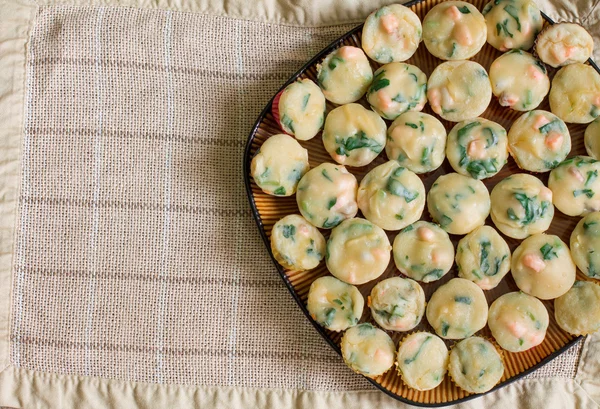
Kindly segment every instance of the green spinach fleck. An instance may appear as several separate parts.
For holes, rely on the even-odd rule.
[[[294,129],[293,120],[288,116],[284,113],[281,119],[281,123],[285,126],[284,127],[288,129],[293,133],[295,132]]]
[[[508,19],[506,19],[502,22],[496,24],[496,28],[497,34],[499,37],[502,33],[502,35],[513,38],[513,34],[509,31],[507,26],[508,22]]]
[[[539,249],[542,254],[544,260],[551,260],[558,257],[557,250],[557,248],[553,247],[550,243],[546,243]]]
[[[427,336],[427,337],[419,347],[417,351],[413,357],[405,359],[404,362],[404,364],[410,364],[416,360],[419,355],[422,351],[427,342],[431,340],[432,338],[431,336]]]
[[[330,70],[334,70],[338,65],[344,62],[344,59],[338,56],[333,56],[330,61],[328,65],[328,66]]]
[[[305,110],[308,104],[309,100],[311,96],[311,94],[309,93],[304,96],[302,104],[302,111],[306,111]]]
[[[419,193],[415,191],[412,191],[408,189],[400,182],[394,178],[390,177],[386,185],[386,190],[392,194],[396,196],[402,197],[405,199],[406,203],[410,203],[418,197]]]
[[[385,75],[385,70],[382,70],[377,73],[373,79],[372,85],[370,86],[369,93],[372,93],[377,91],[383,88],[388,86],[391,82],[387,79],[382,77]]]
[[[463,127],[457,131],[457,138],[459,142],[461,141],[463,137],[467,136],[469,132],[471,129],[480,125],[480,122],[476,121],[468,124]]]
[[[341,223],[342,219],[341,216],[334,216],[330,222],[329,217],[323,222],[322,227],[326,229],[332,228],[336,226]]]
[[[328,173],[326,169],[323,169],[322,172],[323,177],[324,177],[331,182],[333,182],[333,180]]]
[[[349,156],[350,151],[363,148],[367,148],[371,150],[376,153],[380,153],[384,147],[380,143],[368,137],[363,131],[359,131],[354,135],[340,141],[337,141],[339,145],[336,151],[337,154],[342,155]]]
[[[512,5],[508,5],[504,7],[504,10],[516,21],[517,25],[517,29],[520,33],[521,29],[521,25],[520,20],[518,15],[519,13],[518,9],[514,6]]]
[[[586,197],[591,198],[594,196],[594,192],[593,190],[588,188],[589,189],[584,189],[574,190],[573,192],[573,196],[576,197],[583,195],[588,196]]]
[[[282,226],[281,227],[283,236],[286,238],[292,238],[293,241],[294,237],[294,236],[296,232],[296,227],[293,225],[284,225]]]

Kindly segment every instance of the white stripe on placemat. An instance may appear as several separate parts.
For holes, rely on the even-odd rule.
[[[97,97],[97,125],[94,140],[94,175],[93,212],[92,229],[90,237],[88,259],[89,269],[90,275],[88,284],[87,311],[85,330],[85,375],[90,375],[91,353],[90,347],[93,328],[93,322],[97,281],[98,258],[97,241],[99,226],[99,210],[98,205],[101,185],[100,184],[103,150],[102,134],[103,122],[104,85],[105,87],[101,63],[102,55],[101,32],[105,8],[99,7],[97,16],[94,39],[95,63],[95,86]]]
[[[167,254],[169,246],[169,237],[171,217],[171,184],[172,140],[167,137],[164,142],[164,170],[165,174],[164,199],[163,244],[162,248],[160,276],[163,277],[168,274],[168,267]],[[164,32],[165,62],[167,86],[167,135],[172,136],[174,128],[173,74],[172,76],[171,55],[172,17],[172,12],[167,10]],[[156,341],[157,348],[156,363],[156,383],[164,383],[163,363],[164,337],[165,300],[166,292],[166,280],[161,280],[158,304],[159,309],[158,313]]]

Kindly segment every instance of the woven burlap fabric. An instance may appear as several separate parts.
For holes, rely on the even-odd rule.
[[[22,170],[13,273],[10,361],[14,367],[52,373],[84,375],[143,382],[323,390],[358,390],[371,388],[366,381],[352,373],[308,324],[274,270],[249,211],[241,171],[243,144],[259,112],[285,80],[315,53],[352,26],[300,28],[169,11],[106,7],[41,7],[30,41],[27,65],[25,116],[21,164]],[[531,376],[574,378],[580,350],[577,346]]]

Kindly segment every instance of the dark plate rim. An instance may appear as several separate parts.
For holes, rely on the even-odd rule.
[[[267,113],[270,112],[275,96],[295,80],[311,66],[317,62],[334,49],[342,42],[363,28],[363,24],[360,24],[335,40],[318,53],[306,63],[282,85],[262,111],[250,132],[244,149],[243,166],[243,173],[245,188],[255,222],[272,261],[290,293],[308,320],[318,332],[337,353],[341,356],[341,350],[328,336],[324,329],[312,319],[306,307],[294,289],[284,270],[275,259],[270,247],[270,242],[267,236],[253,196],[250,177],[250,165],[252,158],[250,153],[256,132]],[[443,403],[423,403],[410,400],[395,394],[382,386],[373,379],[364,377],[378,389],[394,399],[410,405],[421,407],[437,408],[465,402],[475,399],[506,386],[524,377],[548,363],[581,341],[584,337],[578,336],[548,356],[538,363],[510,379],[500,383],[489,391],[479,394],[472,394],[456,400]],[[412,0],[404,4],[407,7],[411,7],[426,0]],[[587,62],[600,74],[600,69],[591,58]],[[556,24],[549,16],[541,12],[543,18],[551,24]]]

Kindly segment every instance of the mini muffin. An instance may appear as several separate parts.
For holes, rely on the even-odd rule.
[[[343,46],[329,53],[321,64],[317,65],[317,81],[326,99],[336,104],[348,104],[359,100],[366,92],[373,79],[373,72],[369,62],[363,51],[359,48],[351,46]]]
[[[476,118],[460,122],[455,125],[448,135],[448,139],[446,147],[446,154],[453,169],[460,174],[478,179],[483,179],[493,176],[498,173],[507,161],[508,155],[508,142],[506,130],[501,125],[483,118]]]
[[[365,218],[386,230],[399,230],[420,219],[425,205],[425,188],[420,178],[408,169],[402,167],[395,161],[389,161],[370,170],[361,181],[358,191],[358,205]]]
[[[388,334],[368,323],[363,323],[346,331],[343,336],[340,345],[343,358],[346,364],[353,370],[358,373],[370,378],[375,378],[389,370],[394,365],[395,351],[395,346],[393,341]]]
[[[326,261],[327,267],[331,274],[345,282],[358,285],[376,279],[384,272],[388,265],[391,257],[391,247],[388,237],[381,228],[366,220],[358,218],[354,218],[345,221],[332,230],[326,249]]]
[[[550,82],[546,68],[543,63],[535,58],[529,53],[519,50],[513,50],[497,58],[490,67],[489,74],[493,93],[498,99],[499,104],[513,109],[519,111],[528,111],[536,108],[539,106],[550,89]]]
[[[531,175],[525,174],[514,174],[500,181],[493,189],[490,196],[492,204],[491,217],[497,229],[507,236],[518,239],[523,239],[532,234],[541,233],[548,229],[554,216],[554,207],[552,203],[553,196],[551,190],[545,187],[539,179]]]
[[[400,114],[409,111],[421,111],[427,101],[426,97],[427,77],[419,68],[413,65],[396,62],[382,66],[375,72],[373,82],[367,92],[367,99],[372,109],[385,119],[395,120]]]
[[[461,239],[458,244],[456,256],[456,262],[458,269],[458,276],[462,278],[470,280],[484,290],[489,290],[496,287],[508,272],[510,268],[510,263],[511,257],[508,245],[495,229],[489,226],[481,226],[476,229]]]
[[[418,332],[409,335],[402,340],[399,345],[396,360],[397,368],[405,384],[414,389],[421,391],[430,390],[436,387],[442,382],[447,371],[449,356],[448,350],[443,340],[435,335],[428,332]]]
[[[386,154],[390,160],[395,160],[402,166],[407,168],[416,173],[423,173],[430,172],[438,168],[443,162],[445,157],[446,131],[441,122],[433,116],[425,113],[415,112],[406,112],[398,117],[390,126],[387,133]]]
[[[315,268],[325,255],[325,247],[326,243],[323,235],[300,215],[288,215],[276,222],[272,230],[270,239],[272,252],[275,258],[284,268],[296,270],[309,270]]]
[[[576,268],[567,245],[557,236],[544,234],[534,234],[522,242],[514,251],[511,263],[511,273],[517,285],[520,290],[543,300],[556,298],[566,293],[575,281]]]
[[[474,5],[461,1],[450,1],[441,3],[435,6],[428,12],[423,21],[423,39],[426,47],[431,54],[443,60],[466,60],[478,53],[486,42],[487,28],[484,17]]]
[[[600,286],[591,282],[580,281],[576,281],[571,289],[565,294],[554,301],[555,313],[555,318],[559,326],[565,331],[575,335],[585,335],[593,333],[600,329]]]
[[[307,302],[307,309],[312,318],[323,327],[332,331],[342,331],[357,324],[362,314],[364,306],[364,299],[360,292],[355,286],[347,284],[331,276],[317,278],[310,286]]]
[[[536,40],[535,51],[543,62],[555,68],[574,63],[582,63],[588,60],[592,55],[594,46],[592,37],[582,26],[572,23],[558,23],[547,27],[540,33]]]
[[[299,140],[310,140],[320,131],[324,123],[325,115],[325,99],[321,90],[314,82],[309,79],[303,79],[295,82],[289,85],[277,95],[273,103],[273,115],[280,125],[283,131],[294,136]]]
[[[586,151],[588,155],[595,159],[600,160],[600,119],[596,119],[588,125],[585,131],[584,138],[584,142]]]
[[[419,17],[409,8],[399,4],[392,4],[383,7],[371,13],[367,18],[364,24],[362,32],[362,48],[370,58],[382,64],[393,62],[399,62],[407,60],[415,53],[422,38],[422,26]]]
[[[384,148],[386,141],[386,125],[380,116],[358,104],[348,104],[336,108],[330,112],[326,118],[322,138],[324,147],[335,161],[344,165],[357,167],[364,166],[372,162]]]
[[[299,181],[310,168],[308,160],[308,151],[301,146],[296,140],[288,135],[282,134],[272,136],[265,141],[252,159],[251,166],[251,173],[254,180],[257,185],[264,193],[277,196],[290,196],[295,193]]]
[[[549,97],[550,106],[552,112],[566,122],[573,123],[590,123],[600,115],[600,75],[593,67],[579,63],[575,63],[562,68],[557,72],[552,81],[552,86]]]
[[[525,351],[542,343],[545,337],[549,322],[549,315],[543,303],[536,298],[521,292],[512,292],[503,295],[496,299],[491,305],[489,310],[488,325],[495,339],[501,347],[511,352],[520,352]]]
[[[449,271],[453,264],[454,248],[448,235],[445,231],[435,224],[423,221],[420,221],[408,226],[397,235],[393,244],[393,254],[395,264],[399,271],[411,278],[425,283],[434,281],[439,279]]]
[[[572,257],[576,265],[586,276],[600,280],[600,212],[593,212],[581,219],[573,231],[570,238],[570,248]]]
[[[461,235],[466,234],[483,225],[490,212],[490,197],[487,188],[481,181],[455,173],[451,173],[441,176],[434,182],[427,196],[427,205],[432,218],[448,233]]]
[[[448,371],[453,381],[461,388],[470,393],[483,393],[492,389],[502,378],[504,371],[504,366],[502,357],[494,345],[486,339],[479,337],[472,337],[456,343],[450,352]]]
[[[484,327],[488,317],[488,305],[483,290],[472,282],[461,278],[453,278],[445,284],[437,288],[430,298],[426,311],[427,320],[439,336],[446,339],[460,339],[469,337]]]
[[[543,23],[541,12],[533,0],[492,0],[484,8],[482,13],[485,17],[487,28],[487,40],[490,45],[501,51],[506,51],[512,49],[520,49],[527,50],[531,48],[538,33],[542,30]]]
[[[563,213],[569,216],[581,216],[591,212],[600,210],[600,178],[598,178],[600,170],[600,162],[592,158],[584,156],[575,156],[564,161],[557,167],[551,171],[548,182],[548,187],[552,190],[554,206]]]
[[[318,228],[330,229],[336,226],[344,220],[354,217],[358,211],[356,199],[358,183],[355,177],[342,166],[329,163],[324,163],[306,173],[299,183],[296,197],[298,206],[303,217]]]
[[[428,81],[427,92],[427,97],[433,111],[444,119],[454,122],[458,122],[480,116],[487,108],[491,100],[492,90],[489,78],[484,68],[478,63],[471,61],[452,61],[439,64],[432,73]],[[446,2],[441,5],[450,3]]]
[[[541,110],[535,110],[526,113],[519,117],[512,125],[508,133],[509,150],[519,168],[535,172],[547,172],[555,167],[566,158],[571,149],[571,139],[568,128],[560,118],[549,112]]]
[[[381,281],[372,289],[368,302],[374,320],[384,329],[392,331],[407,331],[414,328],[420,323],[425,311],[425,295],[423,290],[419,284],[412,280],[399,277],[394,277]]]

